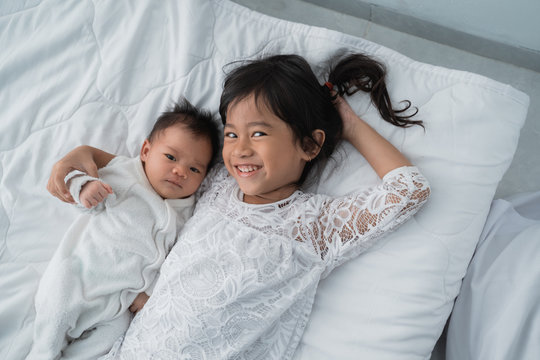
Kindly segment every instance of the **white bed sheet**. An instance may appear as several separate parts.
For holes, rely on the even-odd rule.
[[[449,325],[446,350],[447,360],[464,360],[487,359],[493,360],[520,359],[540,359],[540,192],[518,194],[508,198],[495,200],[492,205],[476,251],[463,282],[461,291],[456,301]]]
[[[320,285],[311,319],[295,359],[355,359],[360,356],[376,359],[427,359],[446,321],[482,229],[496,186],[511,162],[528,107],[528,96],[508,86],[475,74],[423,64],[369,41],[332,31],[271,18],[224,0],[117,1],[83,0],[10,0],[0,2],[0,235],[0,359],[23,359],[32,341],[33,296],[40,277],[68,225],[76,215],[76,210],[51,197],[44,188],[53,163],[76,145],[87,144],[118,154],[134,156],[158,114],[183,94],[195,104],[217,110],[225,64],[235,60],[273,53],[297,53],[308,58],[324,83],[322,61],[339,51],[361,51],[387,63],[389,91],[395,100],[409,99],[420,109],[418,117],[426,121],[426,132],[420,128],[400,129],[383,122],[362,94],[349,99],[354,109],[420,167],[432,184],[432,196],[428,204],[408,223],[358,259],[339,268]],[[332,194],[341,194],[374,184],[378,179],[367,163],[346,144],[337,159],[313,189]]]

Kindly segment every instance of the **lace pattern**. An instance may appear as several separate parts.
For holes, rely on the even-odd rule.
[[[193,217],[187,222],[179,239],[164,263],[153,295],[140,313],[136,316],[124,338],[120,340],[106,359],[174,358],[219,359],[291,359],[308,320],[318,282],[336,266],[368,249],[383,234],[393,229],[415,213],[430,195],[429,185],[415,167],[403,167],[388,173],[378,187],[347,197],[333,198],[296,191],[288,198],[274,204],[254,205],[243,203],[236,182],[228,176],[224,168],[216,169],[211,176],[211,187],[199,200]]]

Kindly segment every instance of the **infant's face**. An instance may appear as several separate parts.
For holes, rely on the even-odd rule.
[[[151,143],[146,139],[141,150],[141,156],[147,178],[154,189],[162,198],[171,199],[185,198],[191,195],[197,190],[205,176],[212,156],[212,150],[210,140],[205,137],[197,137],[183,125],[175,125],[160,132]]]

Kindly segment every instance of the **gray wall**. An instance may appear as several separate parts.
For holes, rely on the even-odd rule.
[[[537,71],[540,71],[540,0],[303,0],[305,1],[365,19],[375,23],[430,40],[458,48],[473,53]]]
[[[364,0],[364,2],[394,10],[399,13],[434,23],[439,25],[503,43],[533,50],[540,51],[540,0],[535,0]],[[352,2],[360,2],[360,0],[348,0]]]

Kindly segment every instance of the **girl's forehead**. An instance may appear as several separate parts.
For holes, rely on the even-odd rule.
[[[227,116],[227,122],[232,121],[239,117],[247,116],[251,117],[255,116],[261,118],[272,118],[275,120],[283,121],[274,113],[263,96],[258,96],[258,97],[254,94],[248,94],[250,95],[240,98],[236,99],[231,102],[228,107]]]

